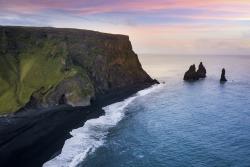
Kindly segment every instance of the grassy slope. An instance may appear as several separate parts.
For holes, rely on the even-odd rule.
[[[50,88],[55,87],[58,83],[64,79],[71,77],[75,75],[79,72],[79,69],[74,67],[67,71],[63,70],[65,63],[67,55],[67,49],[60,41],[50,40],[44,40],[38,46],[34,45],[28,49],[22,50],[19,55],[15,57],[7,54],[1,55],[0,60],[0,64],[2,65],[0,69],[0,107],[0,114],[12,112],[16,111],[26,104],[29,100],[32,93],[42,88],[44,92],[47,92]],[[83,72],[81,68],[81,73]]]

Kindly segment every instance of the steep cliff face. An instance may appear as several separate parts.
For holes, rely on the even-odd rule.
[[[148,74],[143,70],[136,54],[134,53],[128,36],[107,34],[92,31],[72,29],[41,28],[27,27],[8,27],[0,26],[0,114],[14,112],[25,106],[28,107],[47,107],[62,104],[69,104],[75,106],[85,106],[90,104],[90,100],[96,96],[104,94],[113,90],[117,90],[137,84],[154,83]]]

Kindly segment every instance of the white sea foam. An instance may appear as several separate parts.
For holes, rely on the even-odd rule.
[[[104,141],[109,129],[115,126],[123,117],[125,113],[125,108],[133,101],[137,98],[143,96],[160,89],[164,86],[161,84],[155,85],[147,89],[139,91],[136,95],[126,99],[123,101],[112,104],[103,108],[106,114],[98,118],[89,120],[84,124],[84,126],[74,130],[69,133],[73,136],[70,139],[66,140],[62,150],[61,154],[49,161],[44,164],[43,167],[75,167],[84,160],[87,156],[95,151],[99,147],[104,144]]]

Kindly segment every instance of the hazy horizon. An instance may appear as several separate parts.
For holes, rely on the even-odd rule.
[[[220,54],[247,55],[250,51],[250,2],[245,0],[213,0],[209,1],[189,0],[130,0],[126,1],[120,0],[103,0],[97,1],[83,0],[79,0],[71,2],[66,0],[57,0],[51,1],[45,0],[41,1],[29,0],[0,0],[0,25],[31,26],[44,26],[64,28],[75,28],[93,30],[108,33],[129,35],[134,49],[136,53],[175,54],[184,54],[188,55],[197,54]]]
[[[244,75],[238,70],[244,67],[247,67],[250,61],[250,56],[246,55],[209,55],[176,55],[160,54],[162,55],[156,54],[138,54],[138,56],[143,68],[151,77],[156,78],[161,80],[162,78],[167,77],[174,75],[178,75],[179,78],[182,79],[184,70],[185,71],[188,69],[190,65],[195,64],[197,68],[199,64],[202,61],[205,67],[206,67],[207,71],[208,78],[213,77],[219,77],[221,73],[221,68],[226,68],[227,74],[229,76],[240,74],[239,76]]]

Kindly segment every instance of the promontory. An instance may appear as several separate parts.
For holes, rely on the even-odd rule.
[[[87,106],[98,97],[114,91],[120,90],[138,85],[152,84],[156,82],[143,70],[137,56],[132,49],[131,43],[128,36],[108,34],[92,31],[75,29],[53,28],[46,27],[42,28],[34,27],[18,27],[0,26],[0,114],[6,114],[15,112],[22,109],[37,108],[45,108],[62,104],[68,104],[74,106]]]

